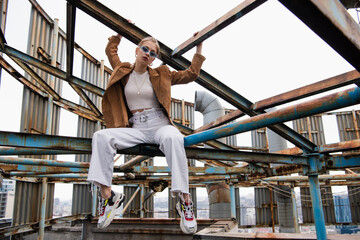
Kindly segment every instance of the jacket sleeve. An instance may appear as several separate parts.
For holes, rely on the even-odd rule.
[[[118,52],[118,46],[120,42],[120,38],[114,35],[114,36],[109,37],[108,40],[109,40],[107,45],[105,49],[105,52],[111,65],[113,69],[121,63],[120,59],[117,52]]]
[[[201,67],[206,58],[202,55],[197,53],[195,53],[190,66],[188,69],[180,71],[171,71],[170,73],[171,81],[171,85],[181,84],[185,84],[193,81],[196,80],[200,73]]]

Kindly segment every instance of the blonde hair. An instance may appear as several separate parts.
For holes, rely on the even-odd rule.
[[[158,56],[159,60],[160,58],[160,47],[158,42],[156,38],[149,36],[144,38],[139,42],[138,47],[140,47],[145,43],[143,42],[150,41],[152,42],[155,43],[156,47],[156,52]]]

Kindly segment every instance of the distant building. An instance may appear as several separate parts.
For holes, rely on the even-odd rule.
[[[2,182],[2,185],[0,189],[0,218],[12,218],[13,209],[14,197],[15,185],[15,181],[13,180],[4,179]]]

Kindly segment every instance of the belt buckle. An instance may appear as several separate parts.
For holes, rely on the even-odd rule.
[[[139,119],[141,123],[142,122],[146,122],[148,117],[149,116],[144,115],[140,115]]]

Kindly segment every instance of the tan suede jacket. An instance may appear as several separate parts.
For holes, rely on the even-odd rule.
[[[130,127],[129,119],[132,115],[127,105],[124,93],[124,87],[128,81],[129,75],[133,70],[133,65],[127,62],[121,62],[117,52],[120,41],[120,37],[115,36],[110,37],[105,51],[108,57],[110,63],[113,69],[109,82],[102,99],[102,109],[104,118],[107,128],[124,127]],[[185,84],[195,80],[198,76],[205,57],[200,54],[195,53],[191,65],[188,69],[181,71],[171,71],[168,67],[164,65],[153,69],[148,67],[151,82],[155,93],[161,106],[164,108],[170,121],[171,91],[171,85],[181,84]]]

